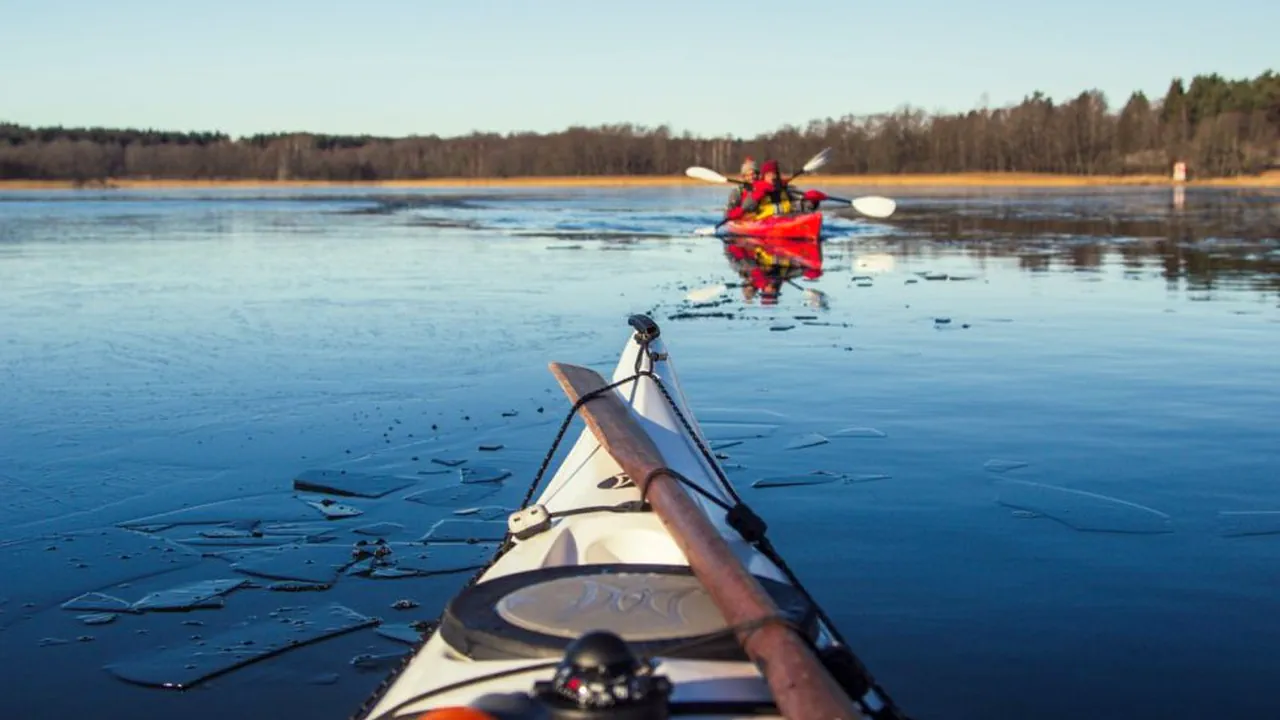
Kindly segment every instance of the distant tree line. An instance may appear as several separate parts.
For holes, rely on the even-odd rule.
[[[1254,79],[1228,80],[1216,74],[1195,76],[1189,86],[1175,78],[1162,99],[1154,102],[1138,91],[1115,113],[1102,93],[1091,89],[1060,105],[1038,91],[1013,107],[934,115],[908,106],[887,114],[811,121],[806,127],[790,126],[751,139],[700,137],[625,124],[570,128],[559,133],[482,133],[446,138],[433,135],[398,138],[317,135],[305,133],[263,135],[234,139],[223,133],[138,130],[35,128],[0,123],[0,178],[99,181],[111,178],[199,179],[304,179],[346,181],[472,177],[634,175],[676,174],[695,164],[733,172],[743,156],[777,157],[786,168],[829,146],[836,152],[824,173],[877,173],[1029,172],[1079,174],[1168,174],[1173,161],[1185,161],[1198,176],[1227,176],[1257,172],[1280,165],[1280,75],[1270,70]]]

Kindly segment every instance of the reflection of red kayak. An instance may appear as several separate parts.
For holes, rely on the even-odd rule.
[[[821,277],[823,260],[820,243],[808,240],[796,240],[773,238],[733,238],[725,240],[725,254],[744,281],[743,287],[744,299],[749,302],[758,295],[762,304],[771,305],[776,303],[782,284],[792,278],[801,277],[811,280]]]
[[[805,278],[815,279],[821,276],[823,259],[820,243],[816,241],[769,237],[762,238],[734,238],[728,241],[742,248],[736,253],[730,250],[730,254],[752,259],[756,264],[766,267],[784,269],[797,269],[802,271]]]
[[[819,212],[773,216],[757,219],[742,219],[726,222],[723,227],[724,231],[732,235],[771,238],[786,238],[816,241],[820,236],[824,216]]]

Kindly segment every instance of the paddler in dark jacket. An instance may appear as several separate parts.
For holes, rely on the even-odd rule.
[[[748,195],[748,190],[754,183],[760,179],[760,169],[754,159],[749,156],[744,159],[740,172],[740,179],[745,185],[735,183],[735,187],[731,192],[725,210],[726,214],[741,205],[743,200]]]

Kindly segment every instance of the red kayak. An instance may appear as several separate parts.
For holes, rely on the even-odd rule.
[[[758,219],[743,219],[726,222],[722,227],[725,232],[732,235],[775,239],[779,238],[817,241],[821,233],[823,217],[820,212],[805,213],[770,216]]]

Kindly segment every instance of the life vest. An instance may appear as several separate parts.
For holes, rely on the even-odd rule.
[[[794,210],[790,195],[785,187],[772,191],[760,200],[757,211],[751,214],[755,219],[779,215],[791,214]]]

